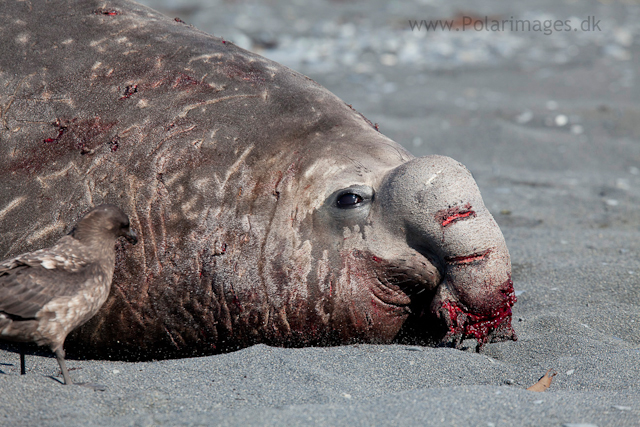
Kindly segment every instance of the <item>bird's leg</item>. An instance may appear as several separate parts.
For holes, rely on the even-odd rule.
[[[65,353],[61,346],[60,348],[56,349],[55,352],[56,357],[63,375],[64,380],[64,384],[67,385],[73,384],[68,373],[68,372],[65,361]]]
[[[20,373],[21,375],[25,375],[26,371],[25,366],[25,353],[24,346],[21,342],[19,345],[20,363]]]
[[[65,385],[73,384],[90,388],[96,391],[104,391],[107,389],[104,385],[88,383],[73,383],[68,373],[65,361],[65,353],[61,346],[55,352],[56,357],[63,375]]]

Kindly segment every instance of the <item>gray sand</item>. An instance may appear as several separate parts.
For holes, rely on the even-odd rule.
[[[106,392],[59,385],[59,371],[55,358],[27,356],[28,375],[20,377],[18,353],[0,350],[0,425],[100,425],[111,426],[146,425],[563,425],[640,426],[640,170],[639,7],[628,3],[533,1],[513,5],[495,0],[467,3],[438,0],[387,2],[314,2],[313,7],[272,2],[268,4],[148,0],[144,3],[306,73],[380,125],[380,130],[418,155],[437,153],[452,156],[466,165],[476,177],[486,204],[502,228],[512,256],[514,281],[519,300],[514,309],[514,325],[519,341],[487,345],[481,352],[393,345],[363,345],[328,348],[280,349],[260,345],[224,355],[157,362],[68,361],[73,380],[106,384]],[[451,18],[457,11],[506,18],[580,20],[592,15],[601,20],[600,31],[545,34],[532,32],[435,32],[412,35],[407,19]],[[525,391],[551,367],[558,373],[548,391],[541,393]]]

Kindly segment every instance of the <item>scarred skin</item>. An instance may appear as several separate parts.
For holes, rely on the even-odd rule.
[[[122,207],[139,235],[139,244],[125,252],[118,246],[114,280],[110,297],[97,315],[65,341],[69,355],[133,360],[213,354],[261,343],[286,346],[325,345],[358,342],[450,343],[456,345],[469,336],[482,343],[516,338],[510,323],[514,299],[509,256],[503,236],[484,204],[473,178],[464,166],[446,156],[416,158],[380,133],[361,114],[305,76],[131,2],[60,2],[32,8],[23,2],[7,4],[0,12],[0,116],[0,259],[53,244],[89,207],[108,202]],[[356,205],[343,204],[353,194]]]

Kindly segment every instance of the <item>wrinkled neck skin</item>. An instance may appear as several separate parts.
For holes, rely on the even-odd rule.
[[[376,247],[365,235],[373,220],[359,211],[353,219],[334,207],[336,193],[351,188],[376,188],[387,173],[411,158],[408,153],[373,130],[361,129],[361,135],[348,135],[339,130],[317,137],[317,143],[310,142],[309,147],[318,147],[302,151],[284,151],[267,157],[274,165],[273,169],[261,167],[262,175],[239,184],[232,207],[224,210],[235,214],[227,220],[234,222],[233,231],[216,238],[214,261],[215,267],[211,267],[211,280],[220,286],[213,294],[225,296],[217,300],[222,319],[217,330],[223,347],[226,336],[247,345],[259,342],[290,346],[339,344],[359,341],[388,342],[394,338],[409,313],[407,296],[397,287],[386,284],[386,271],[376,272],[374,263]],[[363,138],[363,134],[372,138],[361,152],[332,152],[351,138]]]
[[[374,232],[376,218],[371,215],[371,205],[382,179],[387,173],[410,159],[411,155],[377,132],[362,132],[371,139],[362,142],[358,151],[341,150],[331,153],[328,146],[326,154],[314,153],[297,161],[297,174],[284,178],[284,191],[280,192],[277,209],[266,237],[263,276],[269,305],[276,315],[273,329],[277,331],[267,342],[290,345],[336,344],[362,341],[373,342],[388,342],[394,338],[410,311],[408,307],[409,299],[397,286],[389,284],[383,259],[378,257],[387,252],[381,250],[385,245]],[[366,199],[364,207],[344,210],[336,207],[336,198],[343,192],[357,192]],[[339,133],[328,136],[338,140],[352,138],[364,139],[362,134],[345,136]]]

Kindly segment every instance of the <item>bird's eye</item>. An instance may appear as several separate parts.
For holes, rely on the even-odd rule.
[[[347,193],[340,196],[337,201],[337,206],[341,208],[349,208],[354,207],[358,205],[363,202],[363,198],[357,194],[351,193]]]

